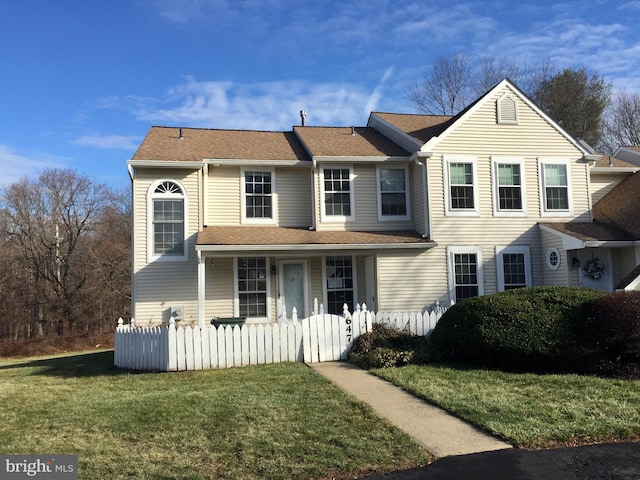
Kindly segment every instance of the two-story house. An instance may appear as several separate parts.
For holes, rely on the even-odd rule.
[[[587,250],[603,247],[582,240],[569,242],[567,229],[574,225],[593,226],[590,170],[601,157],[563,131],[506,79],[455,117],[372,112],[366,127],[318,127],[302,125],[285,132],[152,127],[128,165],[133,187],[133,311],[138,324],[166,322],[172,314],[188,323],[207,324],[213,317],[246,317],[248,322],[274,322],[291,315],[294,307],[300,316],[308,315],[314,298],[324,303],[325,312],[340,313],[344,304],[366,303],[371,310],[418,311],[433,305],[512,288],[546,284],[582,284],[580,263]],[[628,265],[629,253],[617,257],[610,253],[601,288],[612,289],[614,275],[627,276],[640,261]],[[611,249],[621,248],[615,227],[604,227]],[[623,247],[640,256],[633,242]],[[601,185],[602,197],[609,185]]]

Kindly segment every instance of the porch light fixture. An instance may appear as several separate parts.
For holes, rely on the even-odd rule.
[[[271,275],[276,275],[277,271],[276,267],[277,266],[273,265],[271,267]]]
[[[572,267],[575,268],[580,268],[580,259],[576,257],[573,257],[572,260]]]

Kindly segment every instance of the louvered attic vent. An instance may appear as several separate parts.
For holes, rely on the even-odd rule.
[[[518,117],[517,104],[514,98],[509,95],[510,94],[505,94],[498,99],[497,104],[497,122],[501,124],[518,124]]]

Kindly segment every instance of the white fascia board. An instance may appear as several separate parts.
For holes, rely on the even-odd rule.
[[[411,159],[411,154],[406,156],[314,156],[313,159],[314,163],[382,163],[401,162],[408,163]]]
[[[311,167],[312,162],[304,160],[274,160],[252,159],[217,159],[205,158],[204,161],[207,165],[216,166],[224,165],[231,166],[292,166]]]
[[[614,173],[627,174],[634,173],[640,169],[640,167],[612,167],[607,166],[603,167],[592,167],[590,170],[591,173],[596,174],[605,174]]]
[[[630,240],[628,241],[599,241],[595,240],[593,241],[585,241],[584,244],[585,247],[593,248],[600,247],[617,248],[628,247],[632,247],[636,242]]]
[[[190,161],[177,161],[155,160],[128,160],[126,165],[133,167],[163,168],[200,168],[204,167],[205,163],[204,162]]]
[[[303,244],[273,245],[196,245],[196,251],[209,252],[224,252],[229,253],[248,252],[303,252],[326,251],[363,251],[395,250],[408,249],[420,249],[424,250],[436,247],[437,242],[423,242],[425,243],[359,244]]]
[[[372,112],[370,115],[370,118],[366,125],[371,128],[371,118],[375,116],[375,122],[379,122],[395,132],[395,133],[414,145],[415,145],[416,149],[420,149],[424,144],[418,140],[414,137],[400,129],[394,125],[383,119],[379,116]]]
[[[539,226],[542,230],[557,236],[562,240],[563,248],[565,250],[577,250],[585,248],[585,242],[577,238],[558,231],[554,229],[544,225],[539,224]]]

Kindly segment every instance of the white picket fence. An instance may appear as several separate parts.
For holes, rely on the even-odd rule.
[[[437,305],[431,312],[403,313],[369,312],[364,305],[351,314],[346,305],[342,316],[328,314],[320,313],[298,321],[295,309],[291,320],[281,324],[230,325],[217,327],[177,326],[172,317],[168,326],[138,327],[133,319],[128,326],[120,318],[115,334],[114,363],[116,367],[138,370],[155,371],[177,371],[211,369],[285,362],[302,362],[309,363],[346,360],[354,340],[364,332],[371,330],[373,323],[385,323],[416,335],[428,335],[446,309]]]

